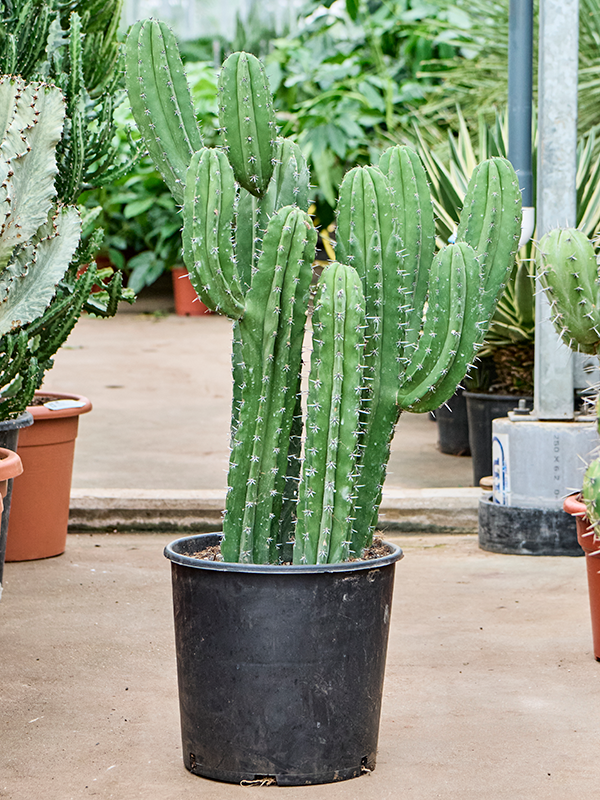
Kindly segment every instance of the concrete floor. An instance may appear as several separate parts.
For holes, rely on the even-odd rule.
[[[45,561],[7,564],[0,613],[0,797],[6,800],[78,800],[89,797],[124,800],[158,800],[266,798],[279,792],[287,798],[454,800],[595,800],[598,796],[598,720],[600,716],[600,665],[593,657],[583,559],[514,557],[481,552],[474,536],[394,536],[406,552],[397,569],[377,768],[373,774],[335,785],[282,789],[241,787],[209,781],[186,773],[181,761],[169,570],[161,549],[171,537],[164,534],[70,534],[66,555]]]
[[[139,309],[154,308],[154,313],[120,313],[113,319],[82,318],[58,355],[53,369],[47,374],[45,388],[52,391],[74,392],[88,396],[93,402],[93,411],[80,419],[73,480],[76,489],[225,490],[228,455],[231,391],[230,353],[231,349],[231,322],[215,315],[191,318],[163,315],[155,305],[141,305]],[[387,485],[407,489],[472,486],[472,459],[441,454],[437,448],[437,427],[426,414],[402,414],[393,444]]]

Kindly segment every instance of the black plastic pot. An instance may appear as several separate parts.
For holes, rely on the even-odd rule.
[[[199,560],[190,555],[220,541],[220,534],[205,534],[176,540],[164,550],[171,563],[184,766],[196,775],[236,783],[272,778],[280,785],[318,784],[351,778],[374,769],[375,763],[395,564],[403,556],[399,547],[389,544],[389,554],[376,560],[324,566],[290,567],[233,564]]]
[[[33,416],[28,412],[24,412],[15,419],[0,421],[0,446],[17,452],[19,430],[33,424]],[[13,480],[8,481],[7,493],[4,499],[4,507],[1,518],[0,525],[0,587],[2,583],[5,557],[8,527],[11,501]]]
[[[520,399],[525,399],[528,410],[534,406],[532,397],[463,392],[466,399],[470,447],[472,459],[474,485],[478,486],[482,477],[492,476],[492,423],[494,419],[506,417],[508,413],[518,407]]]
[[[584,553],[578,542],[575,518],[568,515],[561,509],[536,508],[513,506],[505,506],[494,503],[491,496],[480,498],[478,515],[479,523],[478,528],[479,546],[484,550],[497,553],[520,555],[547,556],[582,556]]]
[[[460,456],[470,456],[470,447],[466,400],[463,390],[459,390],[442,406],[436,409],[435,413],[438,429],[438,446],[441,453]]]

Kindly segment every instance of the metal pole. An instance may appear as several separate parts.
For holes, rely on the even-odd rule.
[[[533,207],[532,142],[531,126],[532,116],[533,57],[533,0],[510,0],[509,17],[508,105],[508,157],[517,173],[522,194],[522,203],[524,207]]]
[[[539,45],[539,102],[537,192],[537,237],[559,226],[574,226],[576,222],[577,98],[579,0],[540,0]],[[535,365],[535,397],[534,414],[538,419],[565,420],[573,418],[573,377],[571,352],[559,339],[551,322],[548,303],[538,286],[536,302]]]

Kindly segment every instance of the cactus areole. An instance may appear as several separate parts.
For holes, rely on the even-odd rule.
[[[224,62],[219,81],[219,108],[223,147],[203,148],[173,33],[162,23],[146,19],[133,26],[126,44],[127,87],[133,113],[151,155],[183,210],[183,256],[195,289],[206,306],[233,319],[233,405],[228,493],[221,546],[224,561],[248,564],[329,564],[362,557],[372,543],[394,428],[403,409],[422,412],[436,408],[452,395],[472,364],[513,265],[521,224],[521,200],[516,176],[509,162],[498,157],[484,162],[473,173],[455,242],[434,255],[434,217],[425,171],[417,155],[406,147],[393,147],[384,154],[379,165],[352,169],[343,180],[339,196],[336,262],[324,269],[317,283],[312,318],[312,353],[307,397],[301,397],[300,380],[317,233],[308,214],[309,173],[298,145],[277,137],[271,94],[262,64],[251,54],[235,53]]]

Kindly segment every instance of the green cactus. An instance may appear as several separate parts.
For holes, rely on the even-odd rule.
[[[335,263],[324,269],[318,284],[313,317],[313,344],[306,425],[307,430],[294,549],[294,564],[339,562],[350,558],[351,536],[358,472],[361,393],[363,382],[363,353],[365,338],[365,301],[359,276],[354,268]]]
[[[242,187],[255,196],[262,197],[267,190],[274,168],[276,129],[275,116],[270,89],[264,68],[258,59],[243,52],[231,54],[224,63],[219,79],[219,119],[227,153],[237,180]]]
[[[435,255],[433,213],[424,171],[418,157],[406,148],[391,148],[377,167],[355,168],[345,178],[340,189],[336,262],[324,270],[316,288],[304,449],[301,457],[301,359],[316,234],[307,214],[309,175],[297,145],[275,137],[269,90],[258,60],[239,52],[227,59],[221,78],[221,119],[226,145],[224,153],[200,148],[190,155],[183,194],[184,256],[197,291],[208,306],[234,319],[232,446],[221,551],[225,560],[273,564],[291,559],[295,564],[330,563],[361,555],[372,540],[393,431],[402,408],[428,410],[451,396],[478,349],[513,258],[520,225],[518,188],[512,169],[503,161],[485,163],[473,180],[460,242]],[[132,30],[128,51],[136,50],[136,63],[126,77],[133,110],[143,134],[156,112],[157,92],[146,92],[138,61],[151,65],[151,21]],[[183,130],[176,148],[154,158],[173,163],[176,149],[185,150]],[[175,90],[169,103],[182,106],[188,89]],[[165,91],[155,73],[149,80],[159,93]],[[140,46],[140,29],[147,31]]]
[[[568,346],[589,354],[597,354],[600,343],[600,272],[597,258],[593,245],[582,231],[570,228],[552,230],[542,238],[538,247],[537,265],[542,285],[549,300],[554,325],[558,333]]]
[[[571,228],[563,229],[557,228],[544,235],[538,244],[536,264],[541,283],[549,302],[553,322],[558,334],[572,350],[597,355],[600,348],[600,269],[594,246],[582,231]],[[591,462],[585,473],[582,492],[589,518],[598,539],[600,539],[600,457]],[[596,395],[596,414],[600,431],[599,401]]]

